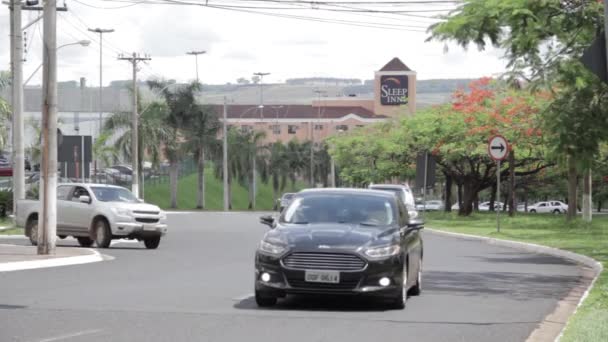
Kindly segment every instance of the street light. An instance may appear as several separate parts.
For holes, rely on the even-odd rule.
[[[87,40],[81,40],[81,41],[65,44],[58,47],[57,50],[58,50],[64,47],[76,45],[80,45],[84,47],[86,47],[90,45],[91,41]],[[42,68],[43,64],[41,63],[33,72],[23,84],[24,88],[28,83],[38,71]]]
[[[100,76],[99,83],[99,135],[101,136],[103,128],[103,119],[102,100],[103,92],[102,94],[103,82],[103,61],[102,57],[103,51],[103,33],[110,33],[114,32],[114,29],[105,29],[97,28],[93,29],[89,28],[88,31],[100,34],[99,35],[100,52],[99,67],[99,78]],[[97,171],[97,160],[95,163],[95,171]],[[136,89],[132,90],[136,92]]]
[[[194,51],[186,52],[187,55],[191,55],[195,56],[196,70],[196,78],[197,84],[201,82],[199,82],[199,78],[198,59],[198,55],[201,55],[206,53],[205,49],[200,51]]]

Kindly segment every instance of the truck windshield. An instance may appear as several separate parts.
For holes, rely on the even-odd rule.
[[[91,187],[94,194],[97,199],[102,202],[118,202],[137,203],[138,199],[128,190],[124,188],[106,187]]]

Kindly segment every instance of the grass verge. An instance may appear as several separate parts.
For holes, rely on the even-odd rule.
[[[196,207],[198,179],[196,173],[184,177],[179,180],[178,187],[178,209],[183,210],[191,210]],[[205,180],[206,192],[205,197],[207,210],[223,210],[223,185],[222,180],[215,177],[213,170],[207,169],[205,173]],[[164,209],[169,209],[170,205],[170,187],[168,182],[162,184],[146,185],[144,189],[146,202],[155,204]],[[256,210],[273,210],[273,191],[271,185],[258,182],[258,186],[256,200]],[[231,191],[232,199],[232,210],[248,210],[248,189],[237,183],[233,183]],[[297,191],[305,187],[303,183],[296,183],[296,189],[292,189],[289,183],[284,191],[287,192]]]
[[[605,269],[598,279],[593,289],[584,303],[569,321],[563,337],[561,341],[608,341],[608,215],[602,215],[594,216],[591,224],[584,223],[579,219],[569,222],[565,220],[564,216],[521,214],[511,218],[501,214],[501,233],[496,233],[496,215],[491,213],[485,214],[478,213],[468,217],[460,217],[455,213],[428,213],[427,218],[427,225],[436,229],[474,235],[532,243],[563,249],[588,256],[602,263]]]

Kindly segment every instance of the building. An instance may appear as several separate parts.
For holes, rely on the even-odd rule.
[[[227,121],[229,126],[239,128],[244,131],[262,131],[266,132],[265,144],[279,141],[284,142],[294,139],[301,141],[321,141],[335,133],[347,131],[370,124],[384,121],[388,119],[405,115],[413,115],[416,110],[416,73],[409,68],[398,58],[394,58],[379,70],[375,72],[374,83],[374,98],[341,97],[337,98],[330,98],[322,97],[322,89],[319,90],[319,97],[309,105],[297,104],[284,104],[276,105],[264,103],[249,104],[227,105]],[[213,105],[218,113],[222,113],[223,105]]]

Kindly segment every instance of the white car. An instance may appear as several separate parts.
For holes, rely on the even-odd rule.
[[[568,205],[560,201],[547,201],[543,202],[539,202],[532,205],[528,207],[528,213],[553,213],[555,214],[566,213],[568,209]]]
[[[483,202],[479,204],[479,211],[490,211],[490,202]],[[501,211],[504,205],[502,202],[495,202],[495,207],[499,209]],[[451,208],[451,210],[456,211],[460,209],[460,207],[458,203],[455,203]]]
[[[426,205],[423,203],[419,203],[416,205],[416,209],[420,211],[425,211],[423,210],[430,211],[440,211],[444,209],[444,205],[443,201],[437,200],[428,200],[430,201],[426,201]]]
[[[136,239],[144,242],[147,249],[156,249],[159,245],[161,238],[167,231],[167,215],[155,205],[143,203],[126,188],[111,185],[75,183],[73,184],[60,184],[57,189],[57,236],[61,238],[72,236],[76,238],[81,246],[89,247],[95,242],[100,249],[109,247],[112,239]],[[25,228],[25,234],[34,246],[38,243],[38,214],[40,210],[40,200],[18,200],[17,205],[17,226]]]
[[[418,217],[418,209],[413,195],[410,187],[406,184],[370,184],[369,189],[375,190],[386,191],[396,193],[397,197],[401,199],[408,209],[408,213],[411,219]]]

